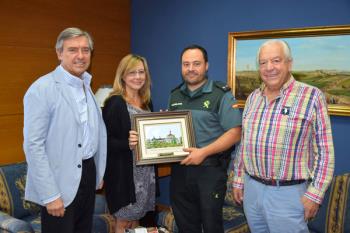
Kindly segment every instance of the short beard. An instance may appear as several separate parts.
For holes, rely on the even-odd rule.
[[[205,78],[202,80],[207,80],[208,78],[208,73],[207,70],[203,76]],[[186,81],[184,76],[181,72],[181,75],[183,82],[187,83],[186,82]],[[201,81],[200,80],[200,82],[201,82]],[[192,83],[191,82],[191,84],[192,84]]]

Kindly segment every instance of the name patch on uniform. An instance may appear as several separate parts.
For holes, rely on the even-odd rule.
[[[177,106],[182,106],[184,104],[182,103],[172,103],[171,105],[172,107]]]

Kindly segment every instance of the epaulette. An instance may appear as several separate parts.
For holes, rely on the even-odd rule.
[[[227,92],[231,90],[231,89],[226,83],[219,81],[214,81],[215,86],[222,90],[222,91]]]
[[[171,93],[180,88],[184,83],[185,82],[181,82],[180,84],[173,89],[172,88]]]

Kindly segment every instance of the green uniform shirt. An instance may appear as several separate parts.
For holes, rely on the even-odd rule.
[[[203,147],[211,143],[221,136],[224,133],[230,129],[241,125],[241,115],[239,109],[232,107],[236,104],[236,100],[230,91],[230,88],[221,82],[209,80],[201,87],[192,92],[188,89],[185,83],[172,90],[169,101],[168,107],[170,111],[185,110],[191,110],[197,148]]]

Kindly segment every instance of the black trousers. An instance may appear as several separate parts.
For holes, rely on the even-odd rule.
[[[202,228],[204,233],[223,233],[224,231],[223,227],[222,210],[226,189],[227,174],[226,169],[222,166],[183,166],[178,164],[172,165],[172,172],[170,184],[170,193],[171,203],[176,223],[179,229],[179,233],[202,233]]]
[[[42,233],[91,233],[92,229],[93,216],[95,199],[96,173],[96,169],[94,160],[95,159],[91,158],[83,161],[82,166],[82,174],[80,184],[76,195],[72,203],[66,208],[65,215],[62,217],[56,217],[48,214],[46,207],[42,207],[41,212],[41,223]]]

